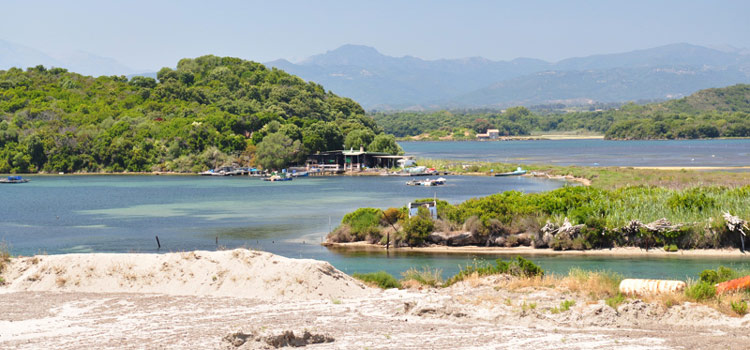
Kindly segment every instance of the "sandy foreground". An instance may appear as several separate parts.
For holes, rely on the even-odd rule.
[[[78,254],[14,258],[2,276],[6,282],[0,289],[0,349],[260,349],[293,344],[316,349],[735,349],[750,348],[750,317],[730,317],[704,306],[687,303],[666,309],[637,300],[626,301],[615,310],[601,302],[558,289],[541,287],[507,288],[513,279],[504,275],[476,278],[441,289],[380,290],[366,286],[324,262],[283,258],[267,253],[243,250],[156,254]],[[565,300],[575,300],[569,311],[551,312]]]

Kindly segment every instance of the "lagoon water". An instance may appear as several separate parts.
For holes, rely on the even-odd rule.
[[[714,166],[725,167],[750,165],[750,139],[673,140],[651,140],[617,141],[594,139],[574,140],[493,141],[489,142],[472,141],[421,142],[398,142],[406,153],[421,158],[467,160],[520,163],[537,163],[563,165],[598,166]]]
[[[563,185],[560,181],[515,177],[505,178],[448,176],[448,185],[434,188],[405,186],[406,177],[315,177],[272,183],[249,177],[145,176],[32,176],[32,181],[25,184],[0,186],[0,238],[9,244],[13,254],[97,252],[138,252],[151,253],[199,249],[214,250],[218,245],[226,248],[245,247],[263,250],[289,257],[326,260],[347,273],[385,270],[396,275],[411,267],[429,266],[442,269],[446,276],[455,273],[460,265],[470,264],[475,259],[494,259],[494,256],[412,254],[408,253],[354,252],[328,249],[319,245],[329,228],[329,217],[332,228],[338,224],[345,213],[364,206],[377,207],[402,206],[416,198],[436,197],[455,203],[474,197],[510,190],[533,192],[550,190]],[[681,278],[721,264],[749,266],[744,259],[636,259],[553,256],[533,256],[548,271],[564,273],[572,266],[594,269],[609,269],[621,272],[628,276]],[[155,238],[158,234],[163,249],[157,251]]]

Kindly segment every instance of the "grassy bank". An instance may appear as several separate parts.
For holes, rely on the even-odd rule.
[[[454,245],[502,246],[506,247],[527,246],[560,250],[579,250],[630,246],[646,248],[663,247],[670,250],[701,248],[740,247],[740,232],[728,226],[724,213],[730,213],[739,218],[750,218],[750,186],[735,187],[707,186],[678,189],[649,186],[630,186],[611,189],[583,186],[570,186],[547,192],[526,194],[516,191],[509,191],[480,198],[474,198],[456,205],[438,200],[436,219],[425,210],[413,217],[408,217],[407,208],[390,208],[384,211],[376,208],[361,208],[345,216],[340,226],[328,236],[329,243],[362,241],[385,244],[388,240],[393,246],[421,246],[429,244]]]

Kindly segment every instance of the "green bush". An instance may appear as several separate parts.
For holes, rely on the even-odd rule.
[[[700,273],[699,277],[701,282],[712,284],[716,284],[740,277],[738,273],[734,270],[730,268],[724,266],[720,266],[715,270],[705,270]]]
[[[458,273],[446,281],[445,285],[448,286],[463,280],[467,277],[475,273],[479,276],[507,273],[519,277],[532,277],[544,275],[544,270],[533,262],[517,255],[516,259],[512,259],[508,262],[505,262],[501,259],[497,259],[494,265],[487,262],[479,262],[475,261],[473,265],[469,265],[461,268]]]
[[[383,289],[400,288],[401,286],[397,279],[395,277],[384,271],[377,271],[379,272],[365,273],[356,273],[352,274],[353,277],[358,279],[364,282],[374,284]]]
[[[348,225],[351,233],[357,240],[363,240],[370,236],[377,240],[380,238],[380,224],[382,217],[382,210],[375,208],[359,208],[353,212],[346,214],[342,220],[342,224]]]
[[[690,298],[696,301],[708,300],[714,297],[716,293],[716,289],[714,285],[703,281],[701,281],[689,287],[685,291],[685,295]]]
[[[746,302],[742,300],[738,301],[732,301],[731,303],[731,307],[733,311],[739,315],[745,315],[747,312],[747,307],[748,307]]]
[[[664,246],[664,250],[667,252],[676,252],[679,250],[676,244],[669,244]]]
[[[403,225],[404,238],[409,246],[416,246],[421,245],[434,230],[434,222],[429,217],[425,217],[421,215],[418,215],[411,218],[408,218],[403,221]]]
[[[608,297],[605,301],[606,304],[616,310],[619,305],[625,301],[625,297],[623,294],[619,293],[613,297],[609,298]]]
[[[716,200],[706,194],[707,190],[705,189],[696,187],[691,189],[673,194],[667,201],[668,206],[674,210],[681,210],[679,209],[704,211],[713,208],[716,204]]]

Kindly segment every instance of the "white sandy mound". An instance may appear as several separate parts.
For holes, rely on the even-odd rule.
[[[243,297],[270,300],[303,300],[362,297],[375,292],[371,289],[325,262],[306,259],[291,259],[264,252],[237,249],[230,251],[201,251],[161,254],[72,254],[26,257],[13,259],[2,275],[7,283],[0,287],[0,292],[40,291],[153,293],[175,295],[202,295]]]

